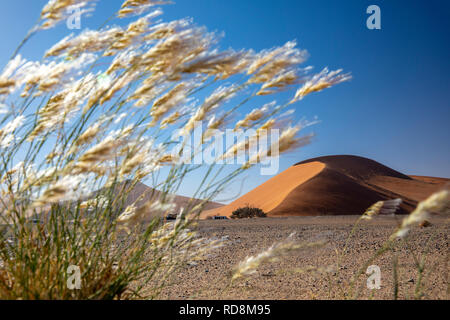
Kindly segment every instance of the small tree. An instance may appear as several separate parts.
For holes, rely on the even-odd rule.
[[[267,217],[266,213],[261,209],[260,208],[252,207],[248,205],[244,207],[238,208],[237,210],[233,211],[231,218],[233,219],[252,218],[258,217],[263,218]]]

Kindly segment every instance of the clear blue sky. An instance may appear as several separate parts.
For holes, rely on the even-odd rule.
[[[312,128],[317,135],[312,145],[281,158],[281,171],[299,161],[312,157],[335,154],[353,154],[371,158],[406,174],[411,174],[450,177],[450,41],[450,2],[445,0],[423,1],[411,1],[347,0],[343,1],[257,0],[177,0],[176,5],[163,7],[165,20],[187,17],[192,17],[197,24],[207,26],[209,30],[222,31],[226,34],[222,42],[223,47],[263,49],[283,44],[296,38],[300,47],[308,50],[311,56],[308,62],[317,71],[328,65],[331,69],[340,68],[353,73],[353,80],[307,98],[297,105],[296,117],[312,118],[317,115],[322,122]],[[3,2],[0,14],[0,65],[4,65],[17,43],[37,19],[45,0],[15,0]],[[46,31],[34,38],[23,50],[24,56],[31,59],[40,59],[45,49],[71,32],[63,25],[53,30]],[[117,9],[123,1],[117,0],[101,0],[93,17],[83,19],[83,27],[96,27]],[[366,26],[366,7],[376,3],[381,9],[382,30],[368,30]],[[244,193],[271,177],[259,175],[259,170],[252,170],[244,184]]]

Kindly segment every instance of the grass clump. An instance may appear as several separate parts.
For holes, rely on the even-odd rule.
[[[20,43],[0,75],[0,299],[134,299],[157,298],[162,288],[170,284],[173,273],[189,261],[202,258],[221,244],[216,241],[201,238],[195,231],[196,220],[207,202],[217,196],[236,176],[267,158],[306,144],[311,136],[298,136],[305,123],[286,127],[286,109],[309,94],[350,79],[349,75],[326,69],[315,75],[308,75],[309,68],[300,68],[307,53],[296,48],[296,42],[256,53],[252,50],[218,50],[218,36],[186,19],[164,22],[156,18],[163,12],[150,1],[139,3],[126,1],[114,16],[95,30],[86,30],[67,36],[47,50],[38,61],[29,61],[21,55],[21,50],[35,34],[54,27],[67,19],[66,9],[72,4],[91,13],[93,1],[73,1],[51,0],[43,9],[38,22]],[[216,156],[208,166],[191,163],[195,156],[209,149],[215,132],[232,123],[236,133],[240,128],[253,129],[250,141],[269,136],[268,130],[283,127],[277,141],[271,141],[267,149],[249,156],[247,163],[224,174],[222,163],[243,150],[250,150],[249,144],[240,140]],[[257,105],[261,103],[260,96],[273,96],[300,84],[300,89],[282,104],[264,103],[241,120],[234,116],[250,102]],[[194,198],[203,200],[190,202],[182,208],[177,208],[174,197],[186,177],[193,174],[197,177],[189,187]],[[137,198],[132,196],[134,188],[141,181],[150,185],[152,189]],[[198,125],[203,129],[200,141],[192,143],[182,137],[189,137]],[[71,270],[79,270],[80,284],[75,290],[67,284],[73,280]],[[162,217],[179,210],[176,221],[165,223]],[[127,26],[121,18],[135,17]]]

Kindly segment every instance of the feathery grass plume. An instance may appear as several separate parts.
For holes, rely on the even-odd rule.
[[[250,127],[252,123],[257,121],[261,119],[267,112],[270,109],[274,106],[276,102],[274,101],[264,105],[264,106],[259,109],[254,109],[249,113],[246,115],[244,119],[237,122],[235,126],[234,130],[236,130],[240,128],[246,128]]]
[[[207,141],[213,136],[217,134],[220,134],[219,129],[223,129],[229,121],[227,114],[224,114],[217,117],[213,115],[208,122],[206,129],[202,137],[201,142],[202,144],[206,144]]]
[[[280,47],[259,53],[249,67],[247,73],[252,76],[249,81],[251,83],[264,83],[270,81],[282,72],[288,71],[293,68],[295,68],[306,60],[308,53],[305,51],[301,51],[296,48],[296,41],[291,41]]]
[[[71,176],[69,175],[64,176],[60,179],[50,185],[43,193],[41,197],[34,201],[33,207],[39,207],[43,206],[47,204],[56,203],[60,201],[76,200],[80,199],[82,195],[88,194],[92,190],[92,186],[88,179],[84,174]]]
[[[119,18],[123,18],[127,17],[131,15],[139,15],[144,13],[144,12],[157,5],[161,5],[170,4],[173,2],[166,0],[126,0],[122,5],[120,10],[117,14]]]
[[[93,6],[87,7],[88,3],[95,4],[95,0],[49,0],[42,10],[41,15],[42,24],[41,24],[40,28],[44,29],[48,29],[54,27],[58,23],[63,20],[68,18],[67,9],[79,9],[81,14],[92,12],[95,8]]]
[[[177,159],[173,156],[164,154],[165,148],[159,146],[155,147],[153,146],[154,142],[150,140],[143,141],[136,143],[131,149],[131,151],[120,166],[118,179],[122,181],[129,176],[133,176],[133,173],[138,174],[141,179],[160,169],[164,165],[170,165],[176,163]]]
[[[231,281],[256,273],[259,266],[265,263],[275,261],[279,258],[295,250],[310,248],[324,245],[324,242],[310,243],[298,243],[294,240],[295,232],[292,232],[286,240],[274,244],[266,250],[262,252],[257,255],[248,257],[239,263],[234,269],[232,274]]]
[[[176,20],[178,21],[166,22],[162,22],[155,25],[150,28],[148,34],[145,35],[144,40],[146,41],[150,41],[166,39],[173,35],[181,29],[185,27],[191,23],[186,19]]]
[[[219,50],[219,36],[187,19],[166,22],[155,19],[163,13],[154,7],[169,1],[127,0],[119,11],[118,17],[128,17],[149,11],[147,15],[133,19],[126,25],[101,27],[65,37],[45,51],[42,61],[27,61],[19,53],[32,35],[55,25],[67,17],[69,8],[80,9],[82,14],[90,10],[91,0],[51,0],[42,11],[41,19],[20,44],[0,74],[0,128],[1,189],[0,225],[4,225],[5,233],[0,232],[0,299],[92,299],[155,298],[177,270],[190,259],[205,257],[221,243],[201,238],[195,231],[195,221],[207,203],[221,192],[244,168],[237,168],[230,175],[220,176],[221,169],[214,166],[196,178],[198,185],[189,185],[194,199],[183,207],[174,225],[160,218],[175,210],[172,195],[177,193],[186,176],[197,173],[200,166],[191,166],[179,161],[182,153],[172,154],[170,148],[179,143],[178,134],[190,134],[198,121],[208,121],[207,129],[195,152],[203,152],[209,145],[208,138],[218,129],[235,120],[232,116],[259,94],[275,94],[304,79],[303,73],[310,69],[298,67],[306,59],[306,52],[296,49],[294,42],[256,54],[251,50]],[[281,125],[279,113],[287,106],[288,102],[277,106],[269,104],[253,111],[236,126],[256,131],[255,138],[265,135],[268,129]],[[298,127],[285,129],[266,155],[289,151],[307,142],[308,138],[296,138]],[[72,265],[79,266],[83,275],[81,290],[68,290],[67,285],[67,268]],[[138,195],[140,181],[151,184],[149,190]],[[273,249],[277,253],[288,250],[281,245]],[[118,21],[114,15],[107,23]],[[2,241],[11,236],[12,242]]]
[[[165,115],[176,107],[183,104],[187,102],[188,92],[196,86],[195,83],[181,82],[168,92],[164,95],[154,101],[153,105],[150,111],[152,118],[152,125],[156,123]]]
[[[236,85],[232,85],[227,87],[220,87],[217,89],[209,96],[205,99],[203,104],[199,107],[197,109],[180,132],[180,136],[185,136],[189,134],[194,128],[196,123],[204,120],[212,111],[216,109],[222,104],[228,101],[233,98],[236,94],[238,89]]]
[[[268,157],[275,156],[279,154],[288,152],[300,147],[304,146],[310,143],[313,136],[312,134],[300,137],[295,136],[303,127],[299,125],[294,127],[289,127],[283,130],[278,140],[272,143],[270,147],[264,155],[264,157]]]
[[[181,118],[182,114],[178,111],[177,111],[175,112],[174,112],[162,120],[160,124],[160,129],[164,129],[171,125],[175,123]]]
[[[214,76],[218,79],[224,80],[236,74],[245,73],[248,67],[253,60],[254,57],[252,52],[246,51],[235,52],[230,50],[225,52],[219,52],[215,51],[211,53],[207,53],[202,55],[195,60],[181,67],[180,71],[184,73],[199,73]]]
[[[123,213],[121,213],[117,220],[120,223],[130,224],[131,223],[137,223],[143,216],[147,215],[151,215],[154,217],[164,217],[175,209],[175,205],[173,202],[173,197],[169,197],[164,203],[159,200],[154,201],[147,201],[142,205],[138,207],[134,204],[127,207]]]
[[[193,27],[186,21],[175,34],[157,41],[154,45],[140,56],[139,64],[145,70],[151,72],[157,76],[164,75],[170,79],[179,80],[181,76],[179,67],[192,61],[209,50],[215,41],[215,35],[212,33],[207,33],[204,28],[197,27]]]
[[[276,157],[283,153],[287,153],[295,149],[308,145],[311,141],[314,135],[310,134],[305,136],[298,137],[297,134],[305,126],[299,125],[294,127],[290,126],[283,130],[276,141],[270,141],[270,145],[267,149],[263,148],[256,153],[252,155],[249,159],[241,168],[245,170],[248,169],[253,165],[261,162],[270,157]],[[277,121],[273,119],[270,119],[257,129],[255,135],[244,141],[235,145],[227,151],[224,157],[236,156],[239,150],[248,150],[252,142],[255,143],[256,140],[267,135],[268,133],[268,129],[272,128]]]
[[[298,89],[294,97],[290,103],[293,103],[303,99],[307,95],[314,92],[318,92],[335,85],[349,80],[352,78],[349,73],[345,74],[340,73],[344,70],[340,69],[335,71],[329,71],[327,67],[319,73],[315,75],[310,79],[306,81],[300,89]]]
[[[81,145],[90,143],[93,139],[94,138],[97,136],[101,129],[101,127],[99,123],[95,123],[87,129],[79,136],[75,142],[76,147],[77,146],[81,146]]]
[[[91,86],[93,79],[93,75],[89,74],[84,78],[75,82],[65,85],[61,91],[54,95],[48,100],[46,105],[37,112],[38,117],[36,125],[31,133],[27,136],[27,141],[32,141],[38,137],[46,135],[56,127],[67,123],[75,117],[80,110],[80,106],[87,100],[91,91]],[[55,80],[54,86],[59,86],[60,84]]]
[[[40,90],[34,94],[37,96],[56,88],[56,86],[59,82],[64,80],[67,82],[70,72],[79,69],[92,62],[92,55],[86,54],[74,61],[57,62],[53,61],[48,64],[44,64],[37,62],[32,62],[22,58],[20,54],[18,54],[10,61],[0,76],[0,89],[2,89],[0,94],[5,95],[14,93],[17,90],[25,85],[25,87],[22,93],[22,97],[26,97],[32,89],[37,87]]]
[[[46,58],[51,57],[55,57],[63,55],[68,59],[72,57],[76,57],[83,53],[89,52],[93,53],[105,51],[111,47],[117,38],[123,37],[125,32],[121,27],[114,27],[99,31],[91,30],[85,30],[76,37],[72,34],[64,38],[47,51],[44,56]]]
[[[450,212],[450,194],[447,185],[444,189],[433,194],[418,204],[415,210],[413,211],[404,219],[399,227],[389,238],[359,269],[354,275],[351,281],[346,297],[357,299],[361,293],[362,287],[358,290],[355,290],[356,283],[360,276],[366,272],[367,267],[371,265],[375,260],[387,252],[391,251],[397,242],[396,239],[405,239],[413,225],[419,224],[427,219],[431,214],[446,215]],[[420,263],[414,255],[419,274],[419,279],[422,277],[424,268],[424,263],[423,259]],[[346,242],[343,252],[345,252],[351,236],[356,229],[358,222],[363,218],[360,218],[354,226],[350,235]],[[393,207],[387,210],[392,210],[398,206],[393,201],[392,206]],[[416,288],[416,295],[418,290],[420,290],[420,279],[418,285]],[[376,203],[373,207],[380,207],[380,204]],[[398,198],[394,200],[400,204]],[[340,260],[340,255],[338,258],[338,267]],[[394,282],[394,290],[396,290],[395,286]]]
[[[342,252],[342,255],[346,253],[347,248],[349,244],[350,239],[354,234],[359,224],[363,220],[371,220],[375,216],[381,214],[394,214],[399,208],[402,202],[402,199],[398,198],[396,199],[386,200],[377,202],[368,208],[358,219],[355,223],[347,239]],[[337,258],[340,259],[342,257]],[[339,260],[338,262],[339,265]]]
[[[372,219],[373,216],[381,214],[393,214],[397,211],[401,204],[402,203],[402,199],[398,198],[399,199],[395,199],[383,201],[379,201],[374,204],[365,211],[361,218],[364,219],[368,220]]]
[[[82,209],[86,209],[93,210],[96,208],[105,208],[109,205],[110,199],[102,195],[101,195],[96,198],[84,201],[80,204],[80,208]]]
[[[347,252],[348,247],[352,238],[356,232],[359,225],[362,220],[371,220],[375,216],[381,214],[394,214],[399,208],[403,200],[399,198],[398,199],[394,199],[382,201],[379,201],[370,206],[356,221],[353,226],[345,242],[342,252],[336,250],[337,256],[337,265],[338,269],[337,273],[339,273],[339,268],[341,264],[342,259]]]
[[[89,164],[93,164],[97,162],[108,160],[114,157],[114,152],[120,144],[124,143],[119,141],[118,141],[112,137],[108,137],[96,145],[91,148],[79,158],[79,163]]]
[[[96,58],[95,55],[88,53],[83,53],[77,58],[60,62],[52,61],[47,64],[42,64],[38,62],[25,64],[17,72],[20,78],[18,85],[25,85],[24,89],[22,93],[22,97],[29,97],[31,90],[36,90],[33,96],[39,96],[59,89],[65,85],[72,89],[85,90],[80,85],[81,79],[74,83],[73,78],[78,72],[94,62]],[[89,88],[89,83],[83,81],[83,84]]]
[[[2,148],[6,148],[10,146],[14,141],[16,138],[14,134],[18,129],[22,127],[25,122],[25,116],[21,115],[16,117],[5,125],[1,130],[0,128],[0,147]]]
[[[19,80],[16,74],[20,67],[24,65],[27,61],[19,54],[9,61],[3,71],[0,75],[0,96],[8,95],[14,92],[17,88]]]
[[[257,95],[264,95],[273,94],[285,88],[290,85],[293,85],[298,83],[299,79],[298,75],[293,71],[287,71],[276,76],[272,79],[263,84],[261,88],[257,93]]]
[[[297,139],[296,135],[301,129],[300,125],[295,127],[288,127],[287,129],[283,130],[277,143],[278,147],[278,152],[280,153],[287,152],[304,145],[309,144],[312,137],[312,135],[307,136],[298,138]],[[271,147],[268,152],[266,156],[272,156],[276,147]]]
[[[257,129],[257,134],[262,134],[260,133],[265,132],[271,129],[275,126],[276,122],[276,120],[274,119],[269,119],[262,125],[258,128]]]
[[[439,191],[433,194],[423,201],[419,203],[415,210],[409,214],[406,218],[404,218],[400,226],[396,232],[391,236],[391,239],[400,238],[404,238],[409,232],[412,226],[420,223],[428,219],[431,214],[441,214],[448,215],[450,212],[450,191],[447,189]]]
[[[111,46],[104,55],[113,55],[117,51],[126,49],[131,46],[148,32],[151,22],[150,20],[162,14],[162,10],[154,10],[154,11],[139,19],[130,23],[125,31],[117,36],[116,37],[114,42]]]
[[[225,153],[221,155],[221,160],[228,159],[232,159],[238,155],[239,153],[243,154],[248,151],[250,146],[254,143],[256,142],[256,135],[252,136],[248,139],[244,139],[240,141],[239,141],[230,147]]]

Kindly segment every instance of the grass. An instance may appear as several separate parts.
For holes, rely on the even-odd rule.
[[[350,79],[351,75],[325,69],[311,76],[303,66],[307,53],[296,48],[296,42],[256,53],[252,50],[218,50],[218,35],[185,19],[155,24],[155,19],[163,12],[148,5],[152,1],[125,1],[117,13],[96,30],[85,30],[63,39],[43,53],[41,61],[29,61],[21,56],[21,50],[34,35],[65,21],[67,6],[88,4],[94,1],[52,0],[44,7],[36,24],[19,44],[0,75],[0,192],[0,299],[155,299],[173,280],[174,275],[189,262],[204,258],[222,245],[220,241],[202,238],[196,232],[196,223],[207,202],[214,199],[239,175],[267,158],[293,150],[310,142],[311,135],[300,135],[301,129],[308,127],[307,123],[290,124],[289,109],[309,95]],[[359,299],[361,294],[361,278],[368,266],[387,253],[395,251],[400,239],[407,243],[408,233],[414,225],[422,223],[433,213],[448,214],[449,193],[446,188],[420,203],[378,250],[358,269],[348,283],[338,283],[340,267],[347,254],[346,250],[361,221],[399,206],[398,200],[380,202],[368,209],[355,224],[342,251],[336,251],[336,265],[299,268],[298,273],[314,272],[326,277],[329,284],[337,287],[340,299]],[[234,268],[228,280],[230,285],[254,273],[259,266],[284,256],[295,250],[314,250],[323,243],[299,243],[290,237],[242,261]],[[212,164],[191,164],[196,156],[210,151],[217,130],[234,129],[240,139],[215,156]],[[426,298],[424,280],[430,268],[425,254],[412,253],[417,273],[413,298]],[[194,199],[182,209],[173,223],[161,219],[176,209],[173,196],[191,176],[189,188]],[[278,139],[270,142],[267,149],[251,153],[253,143],[269,136],[272,129],[281,129]],[[394,254],[392,299],[400,298],[399,275],[401,271],[398,257]],[[129,201],[133,188],[140,180],[150,184],[152,189],[134,201]],[[278,104],[261,98],[294,89],[292,97]],[[80,270],[81,286],[77,290],[68,286],[74,265]],[[244,152],[246,161],[226,171],[223,161],[235,158]],[[191,136],[197,125],[204,129],[199,142],[179,139]],[[131,21],[126,26],[122,19],[131,17]],[[248,112],[248,105],[260,106]],[[252,133],[246,139],[243,128]],[[241,113],[245,115],[241,120],[235,116]]]
[[[292,150],[309,142],[309,135],[299,136],[304,124],[287,125],[284,111],[306,96],[350,79],[350,75],[326,69],[315,75],[310,75],[299,66],[305,61],[305,52],[296,48],[295,42],[257,53],[251,50],[217,50],[218,36],[184,19],[156,24],[153,19],[163,12],[148,6],[152,1],[132,2],[126,1],[116,14],[96,30],[85,30],[65,38],[43,53],[41,61],[29,61],[20,55],[23,48],[33,36],[66,21],[66,9],[72,5],[86,6],[95,1],[57,0],[48,3],[43,9],[37,22],[15,50],[0,76],[0,172],[1,186],[0,221],[2,228],[0,243],[0,299],[156,299],[163,287],[170,284],[174,272],[188,262],[203,257],[220,246],[219,242],[200,238],[195,231],[196,220],[207,202],[215,198],[240,174],[268,157]],[[267,149],[246,156],[246,163],[225,171],[221,160],[233,158],[241,151],[249,152],[250,143],[240,140],[216,156],[213,164],[192,164],[180,160],[186,151],[190,151],[186,160],[192,160],[213,144],[212,136],[217,131],[230,127],[238,132],[242,129],[254,129],[250,142],[269,135],[269,130],[282,128],[279,139],[272,141]],[[199,203],[193,200],[181,210],[175,222],[165,224],[161,218],[174,211],[174,197],[186,178],[194,175],[198,183],[189,185],[193,197],[203,200]],[[263,104],[260,96],[273,95],[300,86],[292,97],[279,105],[275,103]],[[134,186],[143,180],[159,193],[149,192],[130,204],[128,200]],[[179,137],[189,137],[198,124],[204,131],[198,146],[180,141]],[[80,289],[69,289],[74,265],[81,272]],[[241,119],[236,119],[236,114],[250,103],[263,106],[254,110]],[[122,19],[134,16],[126,26]]]

